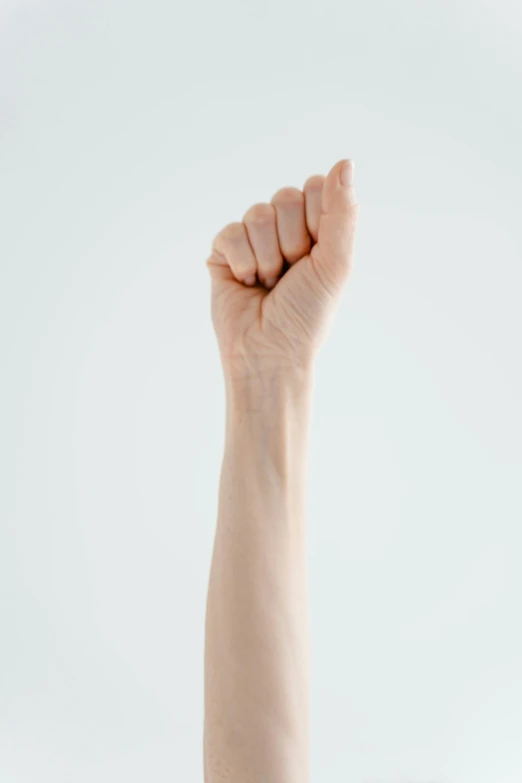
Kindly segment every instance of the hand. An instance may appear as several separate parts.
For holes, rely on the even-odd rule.
[[[351,268],[358,207],[353,186],[353,162],[341,159],[326,176],[309,177],[302,192],[295,188],[284,188],[276,193],[269,204],[257,203],[244,214],[243,221],[228,224],[213,240],[211,257],[206,261],[212,277],[212,316],[225,372],[253,373],[290,370],[299,366],[308,368],[322,342],[340,294]]]

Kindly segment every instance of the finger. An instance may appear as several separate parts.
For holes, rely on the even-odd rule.
[[[275,208],[270,204],[259,203],[250,208],[245,214],[243,218],[249,240],[257,262],[257,269],[259,280],[268,288],[272,288],[281,274],[283,266],[283,257],[279,245],[276,223],[276,215]]]
[[[342,160],[335,164],[325,179],[323,190],[322,205],[322,212],[319,220],[318,241],[312,251],[314,258],[322,268],[326,279],[336,286],[344,281],[351,267],[355,232],[358,215],[358,205],[353,184],[353,162],[349,160]]]
[[[317,242],[318,238],[319,220],[321,214],[322,204],[322,196],[325,179],[324,175],[315,175],[307,179],[303,189],[305,200],[305,212],[307,227],[313,242]]]
[[[211,253],[210,257],[206,261],[207,267],[210,273],[213,283],[217,285],[228,285],[232,283],[239,285],[238,281],[234,275],[225,256],[214,248]]]
[[[283,256],[289,264],[295,263],[310,252],[311,240],[306,223],[304,194],[296,188],[283,188],[277,192],[271,200],[276,212],[278,237],[281,250]]]
[[[238,222],[227,224],[216,237],[213,242],[212,249],[222,256],[222,257],[230,267],[236,279],[248,285],[254,285],[256,281],[256,274],[257,268],[256,259],[247,235],[246,229],[243,223]]]

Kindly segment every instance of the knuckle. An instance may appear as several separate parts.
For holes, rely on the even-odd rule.
[[[325,177],[322,175],[313,175],[306,180],[305,184],[303,189],[307,191],[318,191],[322,189],[324,185]]]
[[[228,224],[219,232],[213,243],[219,247],[223,243],[227,244],[227,243],[236,241],[243,235],[244,229],[243,224],[239,222],[233,222]]]
[[[302,191],[294,187],[284,187],[277,191],[274,195],[271,201],[272,204],[298,204],[302,202],[304,197]]]
[[[243,218],[244,222],[256,222],[262,223],[271,222],[274,218],[274,209],[272,205],[267,203],[257,203],[248,209]]]

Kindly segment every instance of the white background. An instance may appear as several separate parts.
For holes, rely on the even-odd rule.
[[[340,157],[354,157],[361,210],[354,272],[318,364],[311,445],[308,516],[313,670],[312,779],[316,783],[517,783],[522,778],[522,546],[521,153],[522,12],[516,0],[454,1],[191,2],[118,0],[0,3],[0,481],[0,778],[3,783],[201,782],[204,613],[224,428],[224,391],[209,309],[208,250],[219,229],[285,185],[301,186],[310,174],[325,173]]]

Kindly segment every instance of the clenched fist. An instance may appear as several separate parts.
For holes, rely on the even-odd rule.
[[[230,223],[215,237],[207,264],[212,278],[212,317],[225,372],[255,374],[309,366],[322,342],[339,296],[351,269],[358,210],[353,183],[353,162],[341,159],[325,176],[310,176],[301,191],[295,188],[283,188],[276,193],[270,203],[257,203],[246,212],[241,222]]]

